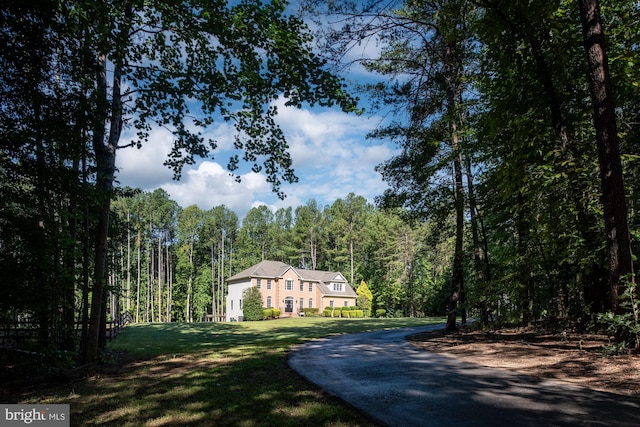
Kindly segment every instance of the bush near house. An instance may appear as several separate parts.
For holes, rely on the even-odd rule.
[[[277,318],[279,317],[281,312],[279,309],[275,308],[263,308],[263,320]]]
[[[360,309],[351,309],[345,310],[344,308],[341,312],[341,317],[354,318],[360,318],[364,317],[364,311]]]
[[[386,310],[384,309],[377,309],[375,313],[375,314],[377,318],[381,318],[386,317]]]
[[[360,318],[364,317],[364,311],[355,307],[326,307],[323,311],[322,316],[327,317],[332,317],[355,318]]]
[[[247,321],[263,320],[262,296],[259,290],[255,287],[251,287],[243,290],[243,308],[242,306],[244,320]]]
[[[362,318],[364,317],[364,310],[358,309],[354,310],[350,310],[352,311],[350,313],[351,317]]]
[[[306,317],[318,317],[319,315],[319,309],[317,308],[302,308],[301,312],[302,311]]]

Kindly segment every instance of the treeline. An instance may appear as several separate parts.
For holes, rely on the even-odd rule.
[[[640,196],[640,56],[637,34],[640,11],[637,2],[610,0],[542,0],[531,2],[480,0],[365,2],[308,0],[306,9],[339,17],[334,28],[325,14],[318,20],[326,55],[353,59],[354,46],[378,45],[377,56],[360,59],[360,64],[381,79],[363,87],[373,108],[389,117],[370,136],[399,143],[399,154],[378,168],[390,187],[375,208],[353,194],[322,208],[311,202],[293,211],[254,208],[241,223],[222,206],[205,213],[194,207],[180,208],[162,192],[147,194],[118,188],[116,152],[148,142],[152,131],[160,126],[174,133],[173,146],[166,163],[179,176],[183,165],[208,156],[218,143],[206,138],[215,122],[233,124],[235,152],[228,158],[228,171],[237,171],[241,161],[263,174],[279,196],[282,182],[296,182],[285,136],[275,121],[274,100],[285,95],[288,106],[317,105],[359,112],[355,101],[312,44],[313,35],[301,19],[286,14],[286,2],[181,2],[116,0],[108,2],[42,0],[37,2],[8,1],[0,13],[0,63],[0,201],[0,322],[5,330],[27,319],[38,333],[37,349],[73,351],[78,361],[94,362],[105,343],[105,321],[129,310],[136,321],[195,321],[224,312],[224,277],[263,259],[274,259],[309,268],[339,270],[355,285],[365,279],[374,294],[374,306],[397,316],[446,313],[450,330],[469,312],[486,324],[493,319],[529,324],[544,322],[587,328],[607,326],[621,344],[640,343],[640,318],[634,272],[637,266]]]
[[[236,2],[116,0],[105,2],[43,0],[34,2],[5,1],[0,12],[0,61],[4,68],[0,76],[0,263],[3,281],[0,291],[0,323],[9,328],[25,320],[38,334],[35,350],[42,353],[66,351],[78,362],[94,362],[105,345],[105,329],[110,292],[116,288],[112,265],[116,256],[111,250],[115,233],[111,204],[118,192],[116,152],[148,143],[153,130],[163,127],[173,133],[173,146],[165,163],[179,177],[184,164],[193,164],[197,157],[208,157],[218,144],[207,137],[215,123],[229,123],[234,131],[234,150],[228,157],[228,171],[236,171],[241,163],[263,173],[275,192],[281,195],[281,182],[296,182],[284,134],[274,121],[277,112],[270,103],[284,95],[292,106],[315,104],[352,111],[356,102],[344,91],[344,82],[325,68],[325,60],[314,52],[307,24],[286,12],[287,2],[263,2],[255,0]],[[163,320],[173,317],[172,295],[164,296],[156,281],[144,289],[147,305],[136,307],[138,319]],[[156,280],[171,282],[173,263],[161,240],[170,238],[161,228],[149,230],[160,245],[146,248]],[[187,320],[200,301],[186,299],[184,311]]]
[[[222,205],[206,211],[194,205],[182,209],[163,189],[152,192],[138,192],[126,197],[120,197],[113,202],[115,231],[110,241],[109,292],[114,296],[108,300],[110,317],[127,310],[136,322],[218,321],[225,312],[226,278],[264,260],[278,260],[299,268],[341,271],[355,288],[364,280],[374,294],[372,312],[382,309],[391,316],[443,315],[445,311],[447,272],[450,268],[450,243],[433,241],[427,225],[407,222],[396,212],[377,209],[363,197],[350,194],[326,206],[319,206],[315,200],[295,208],[282,208],[273,212],[263,205],[252,208],[240,222],[236,214]]]
[[[636,35],[640,14],[637,2],[608,0],[544,1],[533,2],[460,0],[393,2],[319,2],[308,0],[309,10],[319,15],[325,51],[337,61],[349,60],[380,76],[378,83],[361,85],[376,107],[393,118],[370,134],[374,138],[397,141],[402,152],[378,168],[391,187],[380,200],[382,206],[406,209],[414,218],[436,222],[454,217],[450,236],[455,236],[450,284],[447,329],[455,330],[461,307],[478,307],[480,319],[486,323],[498,313],[510,312],[513,320],[526,324],[541,322],[598,328],[606,324],[619,342],[640,346],[640,321],[633,254],[638,254],[640,103],[640,54]],[[363,58],[354,57],[354,52],[375,43],[380,50]]]

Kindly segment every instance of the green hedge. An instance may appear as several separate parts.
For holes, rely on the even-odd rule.
[[[317,308],[304,308],[300,311],[302,311],[306,317],[318,317],[319,315],[319,309]]]
[[[376,317],[378,318],[385,317],[386,315],[386,310],[384,309],[377,309],[375,313]]]
[[[275,308],[264,308],[263,311],[263,319],[279,318],[281,312],[279,309]]]
[[[341,317],[354,318],[360,318],[364,317],[364,311],[359,309],[352,309],[348,310],[342,310],[341,315],[343,316]]]
[[[331,307],[327,307],[322,311],[322,316],[327,317],[331,317],[356,318],[360,318],[364,317],[364,311],[359,309],[353,309],[350,307],[333,307],[333,311]]]

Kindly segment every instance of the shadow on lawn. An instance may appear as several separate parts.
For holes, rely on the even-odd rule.
[[[125,349],[146,357],[182,354],[203,351],[213,351],[222,354],[236,351],[246,345],[263,345],[268,348],[287,347],[312,339],[338,334],[359,332],[401,326],[408,320],[402,319],[325,319],[319,320],[300,318],[289,318],[258,322],[228,323],[181,323],[134,325],[127,328],[111,346],[116,349]],[[422,323],[415,319],[415,326],[426,324],[427,320],[422,319]]]
[[[71,405],[73,425],[151,425],[232,426],[287,426],[316,425],[333,426],[376,425],[343,403],[307,383],[288,367],[281,351],[265,351],[264,353],[227,360],[187,356],[172,358],[158,358],[142,361],[133,361],[123,366],[112,368],[102,374],[92,377],[63,400]]]
[[[169,425],[212,426],[298,426],[302,425],[343,426],[376,425],[372,421],[346,404],[305,381],[287,365],[286,354],[291,346],[313,339],[338,334],[396,327],[417,326],[420,322],[372,319],[329,319],[317,320],[301,318],[248,323],[152,324],[128,326],[110,347],[117,360],[84,380],[52,390],[35,392],[21,400],[25,403],[67,403],[71,405],[72,425],[163,426]]]

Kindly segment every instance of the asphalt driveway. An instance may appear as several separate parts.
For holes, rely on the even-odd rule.
[[[640,399],[592,390],[458,361],[453,358],[418,350],[405,340],[407,335],[443,327],[442,325],[398,330],[388,330],[346,335],[316,340],[295,347],[289,355],[289,365],[304,378],[363,411],[382,423],[391,426],[640,426]]]

